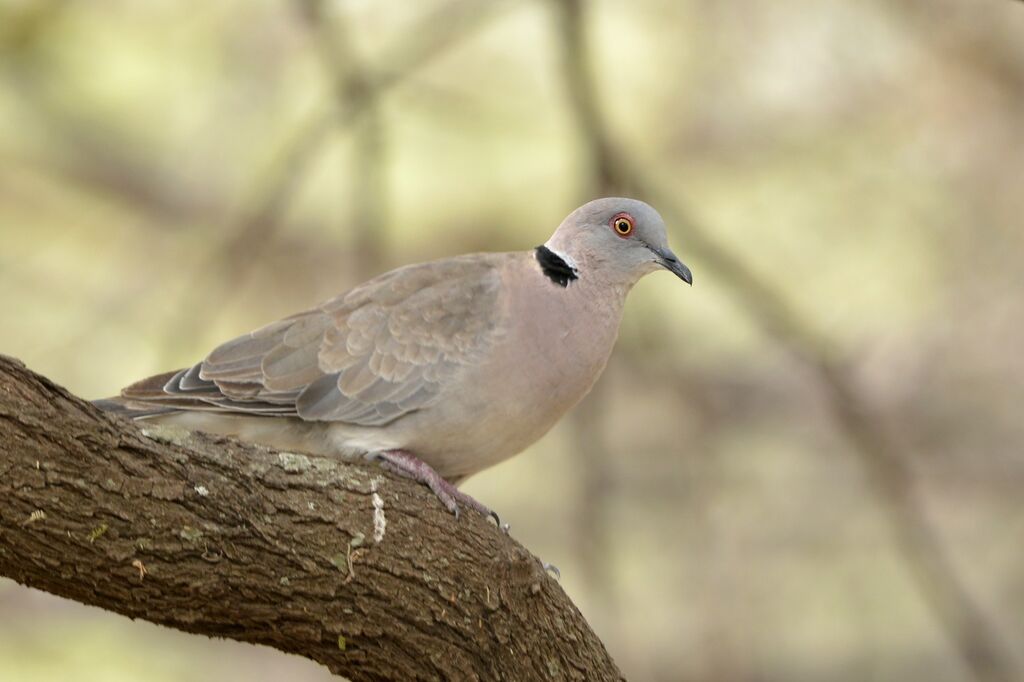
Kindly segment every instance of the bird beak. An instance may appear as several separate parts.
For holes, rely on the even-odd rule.
[[[674,274],[688,284],[692,286],[692,274],[689,268],[679,260],[671,250],[667,248],[660,248],[650,247],[657,257],[658,264]]]

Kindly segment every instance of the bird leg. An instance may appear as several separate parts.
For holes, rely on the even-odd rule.
[[[455,485],[443,478],[429,465],[410,452],[398,449],[376,452],[376,457],[385,468],[428,486],[446,508],[458,518],[460,504],[474,509],[494,519],[499,528],[502,527],[498,515],[471,496],[458,490]]]

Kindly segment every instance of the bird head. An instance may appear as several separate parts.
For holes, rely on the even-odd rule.
[[[578,208],[565,218],[545,246],[564,260],[582,277],[594,275],[630,286],[646,274],[661,269],[667,269],[688,284],[692,284],[692,275],[688,267],[681,262],[669,247],[664,221],[655,209],[641,201],[627,198],[609,197],[591,201]]]

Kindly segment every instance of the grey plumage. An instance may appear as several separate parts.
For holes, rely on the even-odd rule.
[[[125,399],[166,404],[198,411],[242,412],[295,417],[311,421],[337,421],[366,426],[383,426],[408,413],[428,406],[436,399],[443,382],[487,348],[495,331],[495,315],[499,281],[497,269],[502,253],[461,257],[411,266],[389,272],[316,308],[281,320],[217,346],[201,363],[175,373],[162,385],[148,379],[122,390]]]
[[[611,197],[591,202],[569,215],[547,243],[542,264],[533,251],[467,255],[404,267],[384,274],[322,304],[221,344],[196,365],[135,383],[101,405],[133,416],[181,424],[191,428],[225,433],[270,445],[346,457],[400,450],[414,454],[447,480],[460,480],[523,449],[539,437],[588,391],[605,365],[613,345],[627,292],[640,277],[663,266],[689,282],[689,272],[668,249],[661,217],[645,203]]]

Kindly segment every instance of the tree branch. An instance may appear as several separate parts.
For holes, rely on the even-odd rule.
[[[326,458],[279,452],[218,437],[132,423],[104,413],[9,358],[0,355],[0,575],[73,600],[190,632],[266,645],[315,660],[353,680],[431,679],[622,680],[605,648],[558,585],[529,552],[477,514],[465,513],[457,520],[445,512],[426,489],[368,463],[348,464]]]

